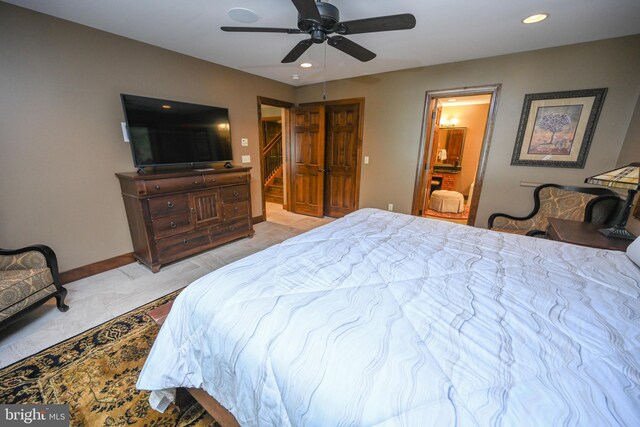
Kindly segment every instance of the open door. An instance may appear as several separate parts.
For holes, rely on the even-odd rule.
[[[321,104],[290,109],[291,124],[290,151],[290,209],[296,213],[320,217],[324,214],[325,137],[325,109]]]
[[[424,168],[424,176],[423,180],[426,184],[425,196],[422,211],[418,212],[421,216],[423,212],[426,212],[429,206],[430,195],[432,191],[432,186],[436,186],[438,189],[441,188],[441,183],[442,177],[435,176],[434,166],[436,162],[437,151],[433,142],[439,139],[440,126],[439,125],[441,117],[442,108],[439,104],[439,99],[433,99],[430,108],[428,117],[431,117],[427,130],[425,143],[429,150],[428,161]]]

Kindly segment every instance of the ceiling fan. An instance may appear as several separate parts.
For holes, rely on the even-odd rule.
[[[298,28],[241,27],[223,26],[221,30],[229,32],[261,32],[295,34],[308,33],[311,37],[300,42],[282,59],[281,63],[290,63],[296,61],[313,43],[320,44],[326,41],[331,46],[348,54],[361,61],[365,62],[374,59],[377,54],[342,36],[346,35],[386,31],[411,29],[415,27],[416,19],[412,14],[400,14],[340,22],[338,8],[331,4],[317,0],[291,0],[298,12]],[[329,36],[334,33],[338,35]]]

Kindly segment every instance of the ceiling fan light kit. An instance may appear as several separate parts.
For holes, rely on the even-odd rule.
[[[314,44],[320,44],[326,42],[331,46],[363,62],[371,61],[377,54],[342,36],[347,35],[386,31],[405,30],[415,28],[416,18],[411,14],[403,14],[384,16],[350,21],[340,22],[338,8],[331,4],[325,2],[312,0],[291,0],[298,12],[298,28],[240,27],[222,26],[221,30],[229,32],[260,32],[294,34],[308,33],[310,38],[301,41],[282,59],[281,63],[290,63],[295,61],[309,48]]]

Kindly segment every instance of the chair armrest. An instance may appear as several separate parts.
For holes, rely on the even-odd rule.
[[[491,215],[490,216],[488,220],[488,228],[491,229],[493,228],[493,224],[496,218],[500,217],[505,218],[511,220],[518,220],[518,221],[531,219],[537,212],[538,211],[530,213],[526,216],[522,217],[518,217],[503,213],[495,213]]]

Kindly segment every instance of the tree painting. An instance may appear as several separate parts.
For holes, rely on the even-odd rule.
[[[579,120],[582,109],[582,105],[569,105],[567,106],[539,107],[537,111],[534,128],[528,150],[528,154],[542,154],[569,155],[574,142],[577,124]]]

